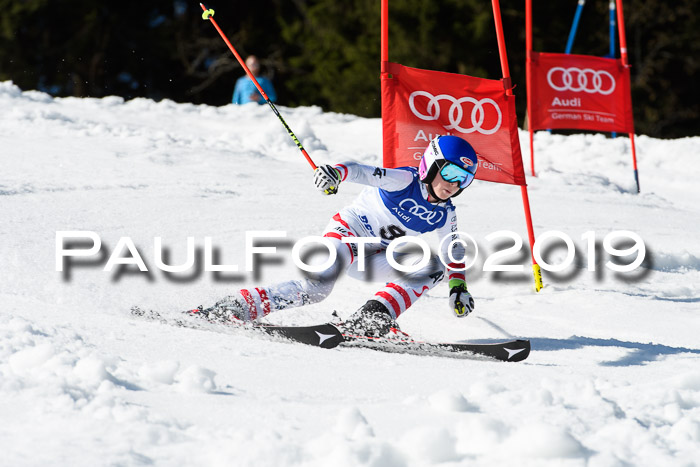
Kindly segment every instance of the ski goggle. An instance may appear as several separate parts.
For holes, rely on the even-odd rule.
[[[452,163],[448,163],[440,169],[440,176],[446,181],[451,183],[455,182],[459,182],[459,187],[463,189],[470,185],[476,175]]]

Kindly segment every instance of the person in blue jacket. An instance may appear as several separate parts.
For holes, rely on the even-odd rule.
[[[235,104],[245,104],[251,102],[256,102],[263,105],[265,101],[253,82],[246,74],[238,79],[235,85],[232,101]],[[246,65],[254,76],[272,103],[276,102],[276,93],[271,81],[263,76],[259,76],[260,70],[260,65],[256,56],[250,55],[246,60]]]

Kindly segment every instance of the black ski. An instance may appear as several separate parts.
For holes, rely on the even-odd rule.
[[[344,347],[359,347],[388,352],[421,355],[447,356],[457,358],[472,358],[480,356],[501,361],[516,362],[524,360],[530,355],[530,340],[516,340],[494,343],[445,343],[416,341],[405,335],[392,334],[388,337],[372,338],[342,333],[335,325],[329,324],[313,326],[255,326],[254,329],[258,329],[270,334],[286,338],[297,342],[329,349],[339,346]]]
[[[177,317],[164,316],[154,310],[144,310],[134,306],[131,310],[132,316],[181,327],[219,331],[223,329],[255,331],[288,339],[292,341],[328,349],[339,347],[358,347],[387,352],[421,355],[429,355],[458,358],[485,358],[511,362],[526,360],[530,352],[530,340],[516,340],[494,343],[448,343],[416,341],[400,331],[394,331],[386,337],[376,338],[354,335],[340,330],[336,325],[326,324],[307,326],[282,326],[259,324],[255,325],[244,324],[213,322],[185,313]]]
[[[211,321],[188,312],[180,313],[174,316],[162,314],[154,310],[145,309],[135,306],[130,309],[130,314],[134,317],[151,321],[155,321],[173,326],[204,330],[211,330],[219,332],[223,330],[234,332],[238,330],[262,332],[269,335],[281,337],[297,342],[329,349],[338,346],[343,340],[341,333],[335,326],[328,324],[309,326],[281,326],[261,324],[254,324],[239,322],[231,322]]]
[[[221,327],[215,324],[202,319],[194,318],[184,313],[176,316],[163,315],[155,310],[145,309],[135,306],[130,309],[131,316],[141,319],[152,321],[157,321],[161,323],[179,327],[183,327],[195,329],[221,329]]]
[[[359,347],[388,352],[403,353],[419,355],[432,355],[459,358],[467,358],[482,357],[510,362],[516,362],[524,360],[530,355],[530,341],[521,339],[495,343],[463,343],[459,342],[449,343],[416,341],[407,336],[400,337],[370,338],[362,336],[355,336],[344,334],[344,342],[340,345]]]
[[[344,338],[338,328],[331,324],[321,324],[323,325],[305,326],[278,326],[266,325],[254,326],[253,329],[257,329],[269,334],[286,338],[294,341],[327,349],[335,348],[343,342]]]

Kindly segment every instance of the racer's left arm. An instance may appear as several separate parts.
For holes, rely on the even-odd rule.
[[[447,223],[436,231],[438,235],[440,243],[440,256],[447,264],[447,268],[449,292],[449,303],[450,309],[454,312],[457,317],[466,317],[474,308],[474,302],[473,298],[467,289],[465,278],[465,249],[463,241],[459,239],[458,233],[456,209],[451,203],[447,208],[448,212]]]

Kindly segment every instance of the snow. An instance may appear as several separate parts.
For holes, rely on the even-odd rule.
[[[241,287],[269,283],[297,275],[290,256],[292,242],[319,233],[331,216],[362,189],[345,183],[335,197],[320,196],[312,185],[310,168],[269,108],[257,105],[214,107],[145,100],[56,98],[0,82],[0,220],[0,441],[2,465],[332,465],[347,466],[500,465],[509,462],[537,466],[699,465],[700,453],[700,241],[700,137],[671,140],[636,137],[641,193],[636,193],[628,138],[588,135],[535,134],[536,177],[529,176],[530,155],[527,132],[520,135],[536,234],[557,230],[571,237],[576,247],[574,264],[558,273],[544,271],[545,289],[535,294],[526,250],[509,254],[498,261],[525,265],[523,273],[482,272],[485,257],[512,244],[507,238],[486,240],[491,233],[508,229],[528,242],[518,187],[477,182],[456,200],[461,227],[478,241],[481,256],[468,276],[476,311],[464,320],[452,317],[446,303],[447,285],[437,286],[399,319],[402,329],[416,337],[442,341],[530,338],[534,350],[526,361],[514,364],[384,353],[352,348],[326,350],[253,336],[234,329],[218,332],[174,327],[130,318],[132,304],[168,313],[208,304]],[[319,107],[279,109],[317,164],[351,160],[380,165],[381,121],[323,112]],[[269,322],[292,324],[326,323],[333,309],[346,317],[374,293],[377,286],[342,278],[326,302],[269,316]],[[645,241],[647,260],[631,273],[617,273],[604,266],[610,257],[601,246],[605,236],[620,229],[636,233]],[[56,231],[93,231],[102,241],[98,257],[71,259],[62,273],[56,270]],[[245,271],[245,231],[286,231],[286,238],[273,241],[278,248],[254,273]],[[135,266],[103,271],[108,258],[116,252],[121,237],[130,237],[149,270],[141,273]],[[185,264],[188,236],[197,244],[197,266],[183,273],[165,273],[156,267],[153,238],[161,236],[166,264]],[[201,266],[205,236],[211,238],[218,264],[239,264],[240,272],[206,272]],[[595,271],[588,271],[588,244],[582,236],[591,230],[596,239]],[[544,258],[555,265],[566,257],[565,248],[545,248]]]

